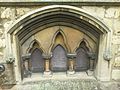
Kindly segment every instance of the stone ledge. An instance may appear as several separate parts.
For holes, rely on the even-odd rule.
[[[34,82],[38,82],[44,80],[42,81],[47,80],[64,80],[62,81],[67,80],[73,80],[74,79],[82,81],[80,80],[84,81],[82,80],[88,81],[89,80],[96,81],[96,78],[93,76],[89,76],[85,73],[87,72],[76,72],[75,74],[71,75],[69,75],[64,72],[59,72],[57,73],[53,73],[50,75],[45,75],[42,73],[33,73],[31,77],[26,78],[25,77],[21,83],[23,84],[26,83]]]
[[[10,86],[10,85],[2,87],[1,89],[0,87],[0,90],[2,89],[5,90],[120,90],[120,82],[102,82],[87,80],[89,81],[84,80],[86,81],[77,80],[73,79],[74,80],[65,80],[61,81],[57,80],[52,80],[42,81],[34,83],[29,83],[17,85]]]
[[[120,6],[120,2],[91,2],[93,1],[89,2],[64,2],[66,1],[60,2],[54,2],[56,1],[50,2],[45,1],[47,2],[39,2],[41,1],[37,2],[29,2],[31,1],[27,2],[7,2],[3,1],[5,2],[0,2],[0,6],[8,6],[6,7],[10,6],[14,7],[15,6],[39,6],[52,5],[57,5],[55,4],[62,5],[66,5],[79,6]]]
[[[0,2],[120,2],[120,0],[0,0]]]
[[[20,90],[95,90],[95,88],[98,88],[98,84],[96,80],[85,80],[73,79],[67,80],[69,79],[65,80],[42,80],[38,82],[35,82],[25,83],[18,87],[16,87]]]

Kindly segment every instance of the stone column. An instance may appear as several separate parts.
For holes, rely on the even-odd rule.
[[[24,71],[23,69],[24,78],[29,77],[27,76],[31,76],[29,69],[28,60],[29,59],[27,59],[23,61],[23,65]]]
[[[31,77],[32,72],[30,71],[29,62],[30,58],[30,54],[27,54],[22,56],[23,60],[23,64],[24,70],[23,69],[24,74],[23,72],[24,76],[25,77],[31,76],[29,77]]]
[[[91,52],[88,52],[88,56],[90,61],[89,62],[89,70],[87,72],[88,75],[93,75],[94,66],[95,62],[95,57],[96,59],[95,53]]]
[[[45,65],[44,75],[50,75],[51,74],[50,65],[50,60],[52,56],[53,55],[49,54],[51,55],[43,54],[43,57],[45,61],[44,65],[45,63],[44,67]]]
[[[12,84],[13,82],[13,85],[15,81],[14,76],[15,78],[14,73],[14,63],[15,59],[13,57],[9,57],[7,61],[6,59],[6,64],[3,64],[7,66],[5,66],[6,68],[5,72],[6,71],[5,73],[7,73],[7,77],[5,78],[9,81],[8,82]]]
[[[49,72],[50,70],[50,61],[51,60],[47,59],[45,61],[45,72]]]
[[[69,68],[67,72],[69,74],[74,74],[75,73],[74,68],[74,61],[76,57],[76,54],[74,54],[70,53],[72,54],[67,54],[69,62],[68,60],[68,63],[69,67],[68,65]]]
[[[73,59],[69,59],[69,71],[74,71],[74,60]]]
[[[90,59],[90,64],[89,68],[90,66],[89,70],[92,71],[94,70],[94,60],[92,59]]]

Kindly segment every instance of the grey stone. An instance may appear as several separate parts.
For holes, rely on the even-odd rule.
[[[120,12],[119,8],[109,8],[107,9],[106,9],[105,13],[105,17],[108,18],[118,18],[120,16]]]
[[[14,19],[15,17],[15,9],[10,8],[6,8],[2,13],[1,11],[1,18],[6,19]]]
[[[24,15],[33,9],[27,8],[16,8],[16,14],[17,18],[18,18]]]

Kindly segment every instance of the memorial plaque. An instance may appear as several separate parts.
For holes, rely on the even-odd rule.
[[[57,72],[57,71],[60,72],[68,70],[67,69],[67,58],[65,49],[60,45],[58,45],[58,47],[57,45],[53,51],[53,56],[51,60],[51,70]]]
[[[44,71],[44,61],[42,56],[42,52],[38,49],[37,48],[32,52],[30,60],[31,66],[31,70],[33,73],[42,72]]]
[[[75,68],[76,71],[84,71],[89,69],[89,60],[86,50],[83,48],[79,48],[77,51],[77,55],[76,59]]]

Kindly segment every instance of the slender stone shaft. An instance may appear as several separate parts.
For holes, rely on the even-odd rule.
[[[45,60],[45,72],[49,72],[50,70],[50,60],[46,59],[48,60]]]

